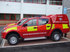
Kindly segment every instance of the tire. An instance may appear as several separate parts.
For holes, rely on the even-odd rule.
[[[60,40],[62,36],[61,37],[62,34],[60,32],[56,31],[54,32],[53,32],[51,36],[51,40],[56,41],[60,41]]]
[[[10,34],[7,39],[8,43],[11,45],[15,45],[19,43],[19,36],[18,38],[17,34]]]

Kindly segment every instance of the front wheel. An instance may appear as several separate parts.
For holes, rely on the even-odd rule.
[[[17,34],[12,34],[10,35],[9,35],[7,39],[9,44],[11,45],[15,45],[18,44],[19,40],[19,36],[18,38]]]
[[[61,38],[61,33],[57,31],[56,31],[52,33],[51,38],[53,41],[59,41]]]

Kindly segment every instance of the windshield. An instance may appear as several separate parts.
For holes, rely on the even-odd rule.
[[[29,19],[24,19],[20,21],[17,25],[21,25],[26,21]]]

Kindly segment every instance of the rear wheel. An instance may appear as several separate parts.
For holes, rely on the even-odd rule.
[[[59,41],[60,40],[62,36],[61,37],[62,34],[60,32],[56,31],[54,32],[53,32],[51,36],[51,40],[55,41]]]
[[[15,45],[18,44],[19,40],[19,36],[18,38],[17,34],[10,34],[7,39],[9,44],[11,45]]]

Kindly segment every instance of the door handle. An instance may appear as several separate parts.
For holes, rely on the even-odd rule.
[[[49,27],[51,26],[46,26]]]
[[[34,29],[37,29],[37,27],[34,27]]]

